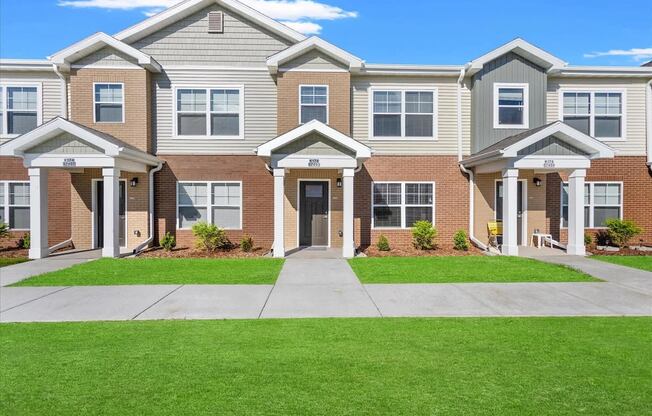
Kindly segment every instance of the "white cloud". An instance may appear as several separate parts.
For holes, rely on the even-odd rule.
[[[240,0],[244,3],[270,17],[281,21],[292,28],[304,34],[318,34],[323,27],[314,21],[324,20],[333,20],[358,17],[358,13],[354,11],[347,11],[342,8],[313,0]],[[63,7],[86,8],[98,8],[116,10],[126,10],[143,9],[144,15],[151,16],[179,2],[179,0],[59,0],[58,4]]]
[[[595,52],[583,54],[585,58],[593,58],[609,56],[624,56],[631,57],[638,62],[646,60],[652,58],[652,48],[634,48],[626,50],[618,49],[603,52]]]

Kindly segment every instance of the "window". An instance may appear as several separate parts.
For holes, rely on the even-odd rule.
[[[570,91],[562,93],[563,104],[561,117],[564,122],[584,133],[600,139],[618,140],[624,138],[624,114],[623,110],[624,92],[586,91]]]
[[[189,229],[197,222],[202,221],[214,224],[221,228],[228,229],[241,229],[242,203],[241,182],[178,182],[178,229]]]
[[[29,182],[0,182],[0,223],[7,223],[11,229],[22,230],[28,230],[30,225],[30,187]]]
[[[416,221],[424,220],[434,222],[434,183],[375,183],[372,185],[373,193],[372,205],[373,217],[373,228],[409,228],[413,226]]]
[[[370,127],[374,138],[435,138],[435,113],[436,91],[388,90],[372,90],[371,98],[372,118]]]
[[[302,85],[300,88],[300,123],[303,124],[313,120],[317,120],[323,123],[328,123],[328,86],[306,86]]]
[[[18,135],[26,133],[32,130],[40,124],[41,115],[39,107],[40,95],[40,87],[31,85],[27,86],[15,85],[0,85],[0,135]]]
[[[96,83],[94,86],[94,115],[96,123],[124,123],[124,103],[123,84],[119,83]]]
[[[585,203],[584,214],[585,215],[584,224],[585,228],[598,228],[605,227],[606,220],[610,218],[622,218],[622,183],[598,182],[586,182],[585,186],[584,205]],[[561,225],[564,228],[568,226],[568,183],[562,184]]]
[[[529,125],[528,100],[529,102],[528,93],[529,88],[528,84],[494,84],[494,128],[526,129]]]
[[[178,136],[207,136],[225,138],[242,138],[243,130],[243,118],[242,114],[243,104],[243,91],[241,87],[235,88],[212,88],[208,89],[202,88],[184,88],[176,90],[176,131]]]

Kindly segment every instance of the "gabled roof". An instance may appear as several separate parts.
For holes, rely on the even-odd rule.
[[[504,45],[470,62],[467,66],[467,74],[472,75],[480,71],[486,63],[490,62],[497,58],[510,52],[515,53],[543,68],[549,71],[555,69],[565,67],[567,63],[545,51],[520,38],[517,38]]]
[[[340,62],[348,65],[350,71],[356,72],[361,70],[364,64],[363,60],[320,38],[313,36],[288,48],[273,55],[267,59],[267,65],[271,73],[276,73],[281,65],[298,57],[312,50],[317,50]]]
[[[130,43],[134,42],[206,7],[212,4],[216,4],[241,15],[252,21],[257,23],[274,33],[284,38],[293,42],[298,42],[304,40],[305,36],[285,25],[236,0],[185,0],[141,22],[115,34],[115,38],[126,43]]]
[[[652,67],[652,61],[648,62],[642,65],[643,66]]]
[[[496,159],[519,157],[519,151],[548,137],[553,136],[586,153],[589,159],[604,158],[614,158],[614,151],[612,148],[598,140],[560,121],[556,121],[549,124],[538,127],[506,138],[472,155],[468,158],[462,161],[463,166],[472,166]]]
[[[117,50],[133,58],[141,66],[153,72],[161,72],[161,66],[150,56],[102,32],[98,32],[56,53],[49,58],[51,62],[59,66],[69,69],[70,64],[104,47],[108,46]]]
[[[350,137],[317,120],[312,120],[259,146],[256,150],[257,155],[263,157],[270,157],[275,150],[295,141],[314,133],[318,133],[326,138],[331,140],[356,153],[356,159],[365,159],[371,157],[371,149]]]

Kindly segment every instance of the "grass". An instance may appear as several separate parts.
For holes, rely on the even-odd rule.
[[[13,286],[76,286],[99,285],[173,284],[274,284],[279,274],[284,260],[263,258],[229,259],[181,259],[138,258],[134,259],[101,259],[76,265],[59,271],[39,275],[14,284]]]
[[[620,265],[639,269],[652,272],[652,256],[609,256],[595,255],[590,258],[594,259]]]
[[[529,259],[514,257],[490,256],[469,256],[461,257],[452,256],[448,257],[392,257],[356,258],[348,261],[362,283],[456,283],[479,282],[585,282],[598,280],[586,274],[570,268]]]
[[[375,319],[220,321],[165,321],[98,323],[0,324],[0,414],[196,415],[201,414],[290,415],[380,415],[458,414],[473,415],[652,415],[652,318],[476,318],[472,319]]]
[[[21,263],[28,261],[28,259],[26,258],[19,258],[21,257],[13,258],[4,258],[0,257],[0,268],[7,266],[8,266]]]

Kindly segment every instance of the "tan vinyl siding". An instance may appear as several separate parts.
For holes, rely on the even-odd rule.
[[[238,15],[214,5],[197,12],[154,33],[132,44],[136,48],[150,55],[162,65],[245,66],[253,66],[264,67],[266,58],[290,46],[289,42],[278,37]],[[224,33],[208,33],[208,11],[224,11]]]
[[[239,154],[252,155],[254,148],[276,136],[277,95],[275,82],[267,71],[215,71],[169,70],[164,74],[159,74],[154,77],[155,132],[154,137],[155,152],[159,154]],[[244,139],[227,140],[216,137],[176,138],[173,130],[174,112],[173,88],[182,86],[209,87],[224,85],[244,85]]]
[[[72,63],[73,65],[80,66],[124,67],[129,67],[140,68],[135,60],[127,55],[111,47],[105,47],[80,59]]]
[[[646,81],[635,79],[589,78],[582,79],[574,78],[549,78],[547,93],[547,121],[551,122],[560,119],[559,94],[560,88],[578,89],[587,88],[624,89],[626,93],[625,113],[626,117],[626,141],[604,141],[616,150],[619,156],[626,156],[645,155],[646,149],[646,110],[645,95]]]
[[[291,61],[281,65],[281,70],[305,70],[314,71],[316,70],[321,71],[344,70],[348,70],[348,68],[343,64],[333,59],[318,51],[313,50],[299,56]]]
[[[352,77],[352,112],[353,138],[373,148],[377,155],[419,155],[428,154],[451,155],[457,154],[457,79],[453,77],[391,77],[387,76],[363,77]],[[437,110],[438,120],[436,140],[378,140],[370,139],[369,122],[369,88],[374,87],[379,88],[383,86],[392,87],[400,86],[413,89],[426,88],[437,88],[438,94]],[[462,95],[463,154],[468,155],[470,151],[470,91],[464,87]]]

